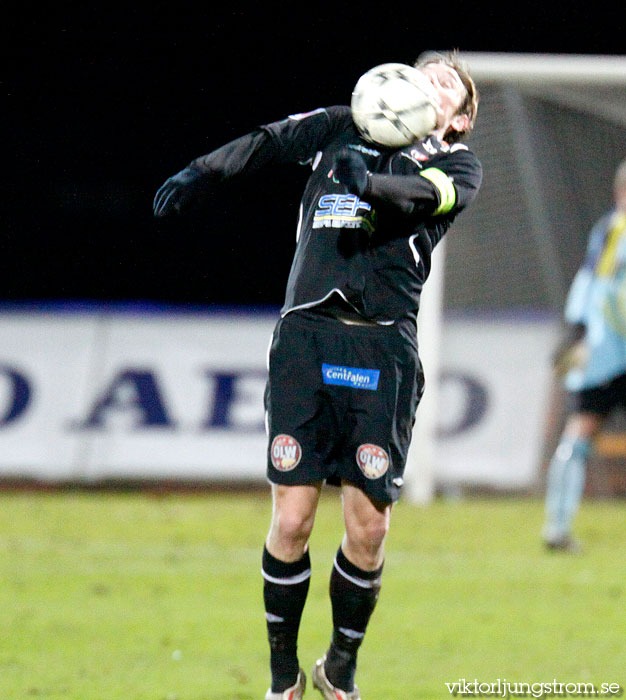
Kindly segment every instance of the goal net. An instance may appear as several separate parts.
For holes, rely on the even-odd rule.
[[[427,503],[437,491],[437,381],[441,352],[439,341],[448,314],[541,311],[560,318],[569,285],[582,259],[591,225],[612,205],[612,184],[615,168],[626,156],[626,56],[463,53],[478,87],[481,99],[476,127],[468,143],[484,165],[484,180],[478,199],[458,218],[427,284],[419,320],[420,349],[426,357],[427,387],[418,416],[407,468],[407,497],[414,502]]]

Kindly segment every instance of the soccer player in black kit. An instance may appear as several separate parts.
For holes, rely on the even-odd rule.
[[[474,125],[478,102],[476,87],[456,52],[423,55],[415,64],[431,81],[439,98],[437,125],[425,139],[395,150],[367,141],[356,128],[348,106],[334,106],[292,116],[261,127],[195,160],[163,184],[153,202],[156,217],[182,212],[199,197],[217,193],[220,183],[278,164],[307,164],[312,170],[301,201],[296,248],[282,310],[272,338],[265,403],[268,429],[267,475],[272,486],[273,514],[262,557],[263,590],[270,651],[271,686],[265,700],[301,700],[306,685],[297,654],[297,636],[311,575],[308,543],[323,482],[341,486],[345,532],[331,571],[330,585],[333,625],[330,647],[312,670],[313,684],[327,700],[360,700],[354,680],[358,652],[381,588],[385,542],[393,503],[400,497],[407,452],[424,381],[416,340],[416,322],[421,290],[430,270],[431,253],[459,212],[475,198],[483,173],[478,159],[460,140]]]

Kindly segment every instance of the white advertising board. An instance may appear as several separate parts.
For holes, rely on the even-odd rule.
[[[276,317],[273,313],[66,313],[13,312],[0,314],[0,477],[71,481],[94,481],[110,479],[173,479],[238,480],[264,479],[266,447],[263,404],[267,351]],[[518,487],[531,484],[536,474],[549,372],[549,354],[554,337],[554,325],[544,321],[446,320],[442,332],[435,481],[445,484],[460,483]]]
[[[439,382],[437,445],[435,460],[436,480],[438,484],[466,484],[517,489],[531,486],[538,475],[551,382],[551,354],[555,346],[558,324],[539,320],[490,319],[450,320],[444,324],[442,335],[442,364]]]

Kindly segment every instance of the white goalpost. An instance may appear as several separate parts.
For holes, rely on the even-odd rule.
[[[477,286],[491,284],[493,297],[510,295],[512,307],[528,300],[515,299],[516,271],[528,263],[528,251],[520,241],[519,229],[537,257],[533,262],[532,280],[542,295],[545,306],[559,310],[571,271],[564,257],[562,229],[571,230],[576,212],[553,211],[565,187],[558,179],[558,173],[573,170],[568,160],[558,164],[558,157],[570,158],[578,171],[594,148],[603,153],[612,148],[619,151],[614,157],[626,157],[626,142],[613,142],[611,129],[624,129],[626,121],[626,56],[462,52],[461,56],[468,66],[481,94],[481,103],[476,130],[469,144],[483,162],[485,177],[478,199],[453,226],[452,234],[461,227],[460,237],[470,238],[474,232],[497,229],[500,244],[507,246],[507,260],[496,258],[497,253],[485,248],[485,255],[467,255],[468,247],[481,245],[481,241],[442,241],[435,249],[431,274],[424,289],[418,320],[418,339],[426,376],[426,389],[418,412],[406,470],[406,497],[413,503],[428,504],[437,492],[437,424],[440,410],[438,380],[442,359],[441,339],[443,326],[444,282],[454,291],[457,263],[463,263],[458,276],[467,274],[466,262],[470,257],[478,260],[495,274],[473,269]],[[490,165],[502,162],[517,183],[516,190],[502,200],[502,191],[490,186]],[[545,146],[556,132],[560,137],[567,128],[566,142],[559,153],[553,145],[547,168]],[[593,179],[582,173],[577,176],[585,183],[580,199],[592,200]],[[477,293],[477,307],[489,309],[488,292]],[[547,192],[546,169],[553,175],[555,192]],[[598,161],[610,172],[612,166],[600,153]],[[592,130],[602,132],[595,143],[591,137]],[[528,101],[536,111],[531,113],[524,107]],[[552,123],[547,124],[543,110],[549,113]],[[507,226],[517,229],[508,235]],[[509,223],[516,215],[520,221]]]
[[[427,504],[433,499],[435,488],[436,440],[438,409],[438,377],[440,369],[440,357],[444,279],[445,237],[436,247],[431,258],[431,270],[428,281],[423,290],[418,317],[418,342],[420,357],[425,370],[426,384],[423,396],[419,406],[406,466],[406,491],[408,499],[414,503]]]
[[[462,58],[466,62],[473,77],[480,89],[480,83],[497,82],[513,82],[519,84],[549,84],[566,83],[572,85],[592,84],[619,85],[626,85],[626,56],[570,54],[529,54],[494,52],[462,52]]]

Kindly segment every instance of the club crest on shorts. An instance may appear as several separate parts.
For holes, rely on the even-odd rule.
[[[279,434],[273,439],[270,450],[271,461],[274,467],[278,470],[283,472],[292,470],[299,464],[302,454],[302,450],[298,441],[294,438],[285,434]]]
[[[356,454],[356,460],[359,467],[365,476],[369,479],[377,479],[387,472],[389,465],[389,457],[385,450],[378,446],[373,444],[363,444],[358,447]]]

